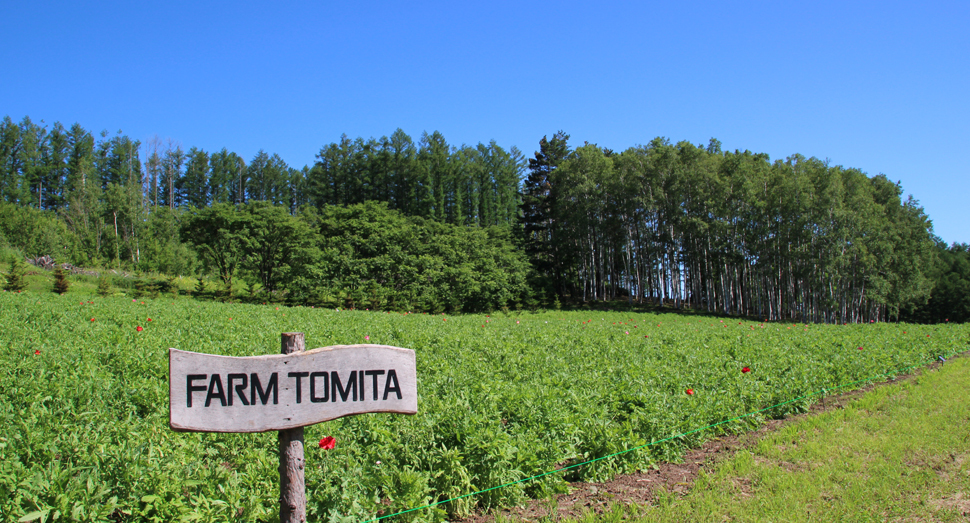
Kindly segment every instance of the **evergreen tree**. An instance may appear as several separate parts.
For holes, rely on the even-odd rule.
[[[52,288],[52,292],[62,295],[68,292],[70,285],[70,283],[62,267],[56,266],[54,273],[54,280]]]
[[[520,222],[524,237],[525,249],[538,273],[552,280],[558,292],[563,292],[565,283],[562,272],[562,263],[556,258],[560,246],[556,244],[556,233],[553,218],[555,212],[558,189],[554,184],[553,171],[571,155],[568,143],[569,136],[560,130],[549,140],[545,135],[540,141],[540,147],[533,158],[528,161],[528,174],[523,184]]]
[[[202,274],[201,273],[198,277],[196,285],[194,289],[196,295],[203,295],[206,291],[206,284]]]
[[[9,271],[6,277],[6,282],[4,288],[5,291],[18,292],[25,290],[27,286],[25,279],[25,268],[24,263],[18,256],[12,255],[9,260]]]
[[[106,275],[101,275],[98,280],[97,293],[100,296],[104,298],[109,296],[113,293],[108,279]]]
[[[193,146],[187,153],[185,174],[177,183],[180,193],[184,195],[184,204],[201,209],[210,203],[210,163],[208,153]]]

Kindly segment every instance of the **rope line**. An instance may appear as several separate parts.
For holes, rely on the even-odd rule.
[[[815,396],[861,383],[874,381],[875,379],[893,376],[939,361],[938,357],[911,366],[840,385],[833,388],[823,388],[817,391],[774,405],[728,419],[703,427],[608,455],[545,472],[540,474],[448,499],[367,520],[362,523],[373,523],[385,519],[429,508],[518,484],[534,480],[553,474],[564,472],[579,467],[662,443],[686,436],[754,415],[766,411]],[[953,352],[944,357],[948,359],[960,352]]]

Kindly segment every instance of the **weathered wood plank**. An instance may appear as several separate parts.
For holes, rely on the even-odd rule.
[[[279,431],[278,436],[280,487],[280,507],[279,514],[281,523],[305,523],[306,519],[304,434],[303,426]],[[305,351],[305,341],[303,333],[282,333],[281,338],[281,354],[297,354]]]
[[[178,431],[226,432],[262,432],[300,427],[355,414],[378,412],[412,414],[417,413],[416,354],[410,349],[379,345],[341,345],[288,354],[247,357],[229,357],[170,349],[170,427]]]

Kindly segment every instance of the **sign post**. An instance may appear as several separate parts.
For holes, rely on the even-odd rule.
[[[177,431],[218,432],[257,432],[278,431],[280,488],[280,519],[282,523],[302,523],[306,521],[304,426],[356,414],[378,412],[413,414],[417,412],[416,362],[414,350],[380,345],[332,346],[305,351],[304,333],[282,333],[280,355],[230,357],[169,349],[170,383],[170,427]]]
[[[304,445],[304,430],[302,426],[291,429],[281,430],[278,433],[280,488],[280,507],[279,514],[281,523],[304,523],[306,518],[305,472]],[[282,333],[281,338],[281,354],[290,354],[304,352],[305,347],[304,333]]]

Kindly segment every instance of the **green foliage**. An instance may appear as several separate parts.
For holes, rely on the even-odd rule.
[[[77,238],[68,228],[66,224],[51,212],[45,212],[0,201],[0,237],[4,237],[9,245],[19,251],[25,256],[30,258],[47,255],[66,260],[74,260],[78,252]]]
[[[935,266],[929,272],[933,287],[927,302],[916,305],[903,313],[904,320],[932,323],[961,322],[970,321],[970,245],[956,243],[948,247],[939,241],[934,251],[938,258]]]
[[[30,296],[0,292],[0,426],[9,427],[0,437],[0,513],[15,521],[38,510],[82,521],[104,521],[114,512],[139,521],[270,521],[277,510],[277,443],[274,434],[177,433],[168,429],[168,347],[235,356],[278,354],[279,332],[303,331],[309,347],[370,342],[413,348],[418,355],[418,415],[364,414],[307,427],[306,480],[310,520],[362,520],[496,486],[674,436],[828,388],[880,376],[966,348],[970,333],[964,325],[873,324],[840,326],[740,322],[703,317],[611,312],[544,312],[503,317],[483,314],[451,316],[189,301],[113,298],[81,302],[47,292]],[[804,411],[810,400],[802,399],[760,414],[569,470],[568,479],[594,480],[649,467],[658,460],[677,460],[686,448],[714,435],[753,428],[766,419]],[[564,489],[563,474],[554,474],[408,515],[416,522],[455,519],[476,507],[499,507]],[[338,446],[328,452],[311,444],[325,436],[335,436]]]
[[[538,150],[528,162],[517,148],[504,149],[493,142],[456,147],[439,132],[423,133],[416,142],[400,129],[381,139],[347,138],[322,146],[313,165],[292,169],[277,155],[261,150],[248,162],[225,149],[212,153],[154,139],[144,145],[123,134],[94,136],[78,124],[43,126],[26,117],[17,123],[7,116],[0,123],[0,241],[31,257],[47,255],[79,265],[182,276],[204,270],[220,277],[226,299],[235,299],[234,280],[257,281],[268,299],[313,305],[320,295],[357,307],[457,311],[534,308],[554,294],[565,302],[625,301],[787,321],[864,322],[906,318],[937,322],[949,318],[947,307],[964,308],[961,277],[936,272],[960,269],[952,264],[937,265],[931,222],[914,198],[902,199],[903,189],[886,178],[795,154],[779,160],[747,151],[725,151],[713,137],[706,146],[661,138],[618,152],[587,143],[573,150],[564,131],[540,139]],[[463,242],[459,247],[441,240],[416,249],[409,235],[390,236],[399,243],[382,253],[335,250],[331,238],[319,239],[308,207],[327,215],[334,206],[359,205],[376,200],[406,217],[419,229]],[[466,271],[480,269],[466,256],[482,256],[485,265],[496,255],[517,266],[525,252],[528,281],[520,286],[518,266],[494,284]],[[388,274],[387,268],[341,266],[349,260],[380,258],[377,264],[411,255],[405,272]],[[496,227],[503,238],[490,237],[482,248],[481,231]],[[470,232],[456,232],[431,223],[468,228]]]
[[[194,288],[194,294],[197,296],[205,294],[207,287],[206,283],[202,274],[200,274],[197,279],[196,285]]]
[[[520,299],[529,292],[526,280],[528,264],[514,246],[508,228],[465,228],[402,215],[383,204],[370,202],[346,207],[332,206],[319,213],[307,213],[305,217],[317,234],[321,254],[318,278],[303,280],[303,284],[314,287],[305,289],[301,294],[312,296],[344,294],[347,307],[369,308],[371,304],[393,306],[397,310],[407,310],[408,306],[434,313],[449,311],[484,311],[493,310],[508,302]]]
[[[52,287],[52,292],[63,295],[69,291],[70,283],[62,267],[58,266],[54,272],[54,281]]]
[[[108,278],[105,274],[98,277],[97,288],[97,294],[103,298],[105,298],[113,294],[112,288]]]
[[[27,288],[27,284],[24,278],[26,270],[24,262],[19,256],[11,255],[8,264],[8,272],[5,277],[6,281],[4,288],[5,291],[16,292],[21,292]]]
[[[173,277],[157,277],[153,278],[138,278],[133,283],[133,298],[142,298],[146,297],[153,298],[157,298],[164,294],[174,297],[178,295],[179,289],[177,280]]]

